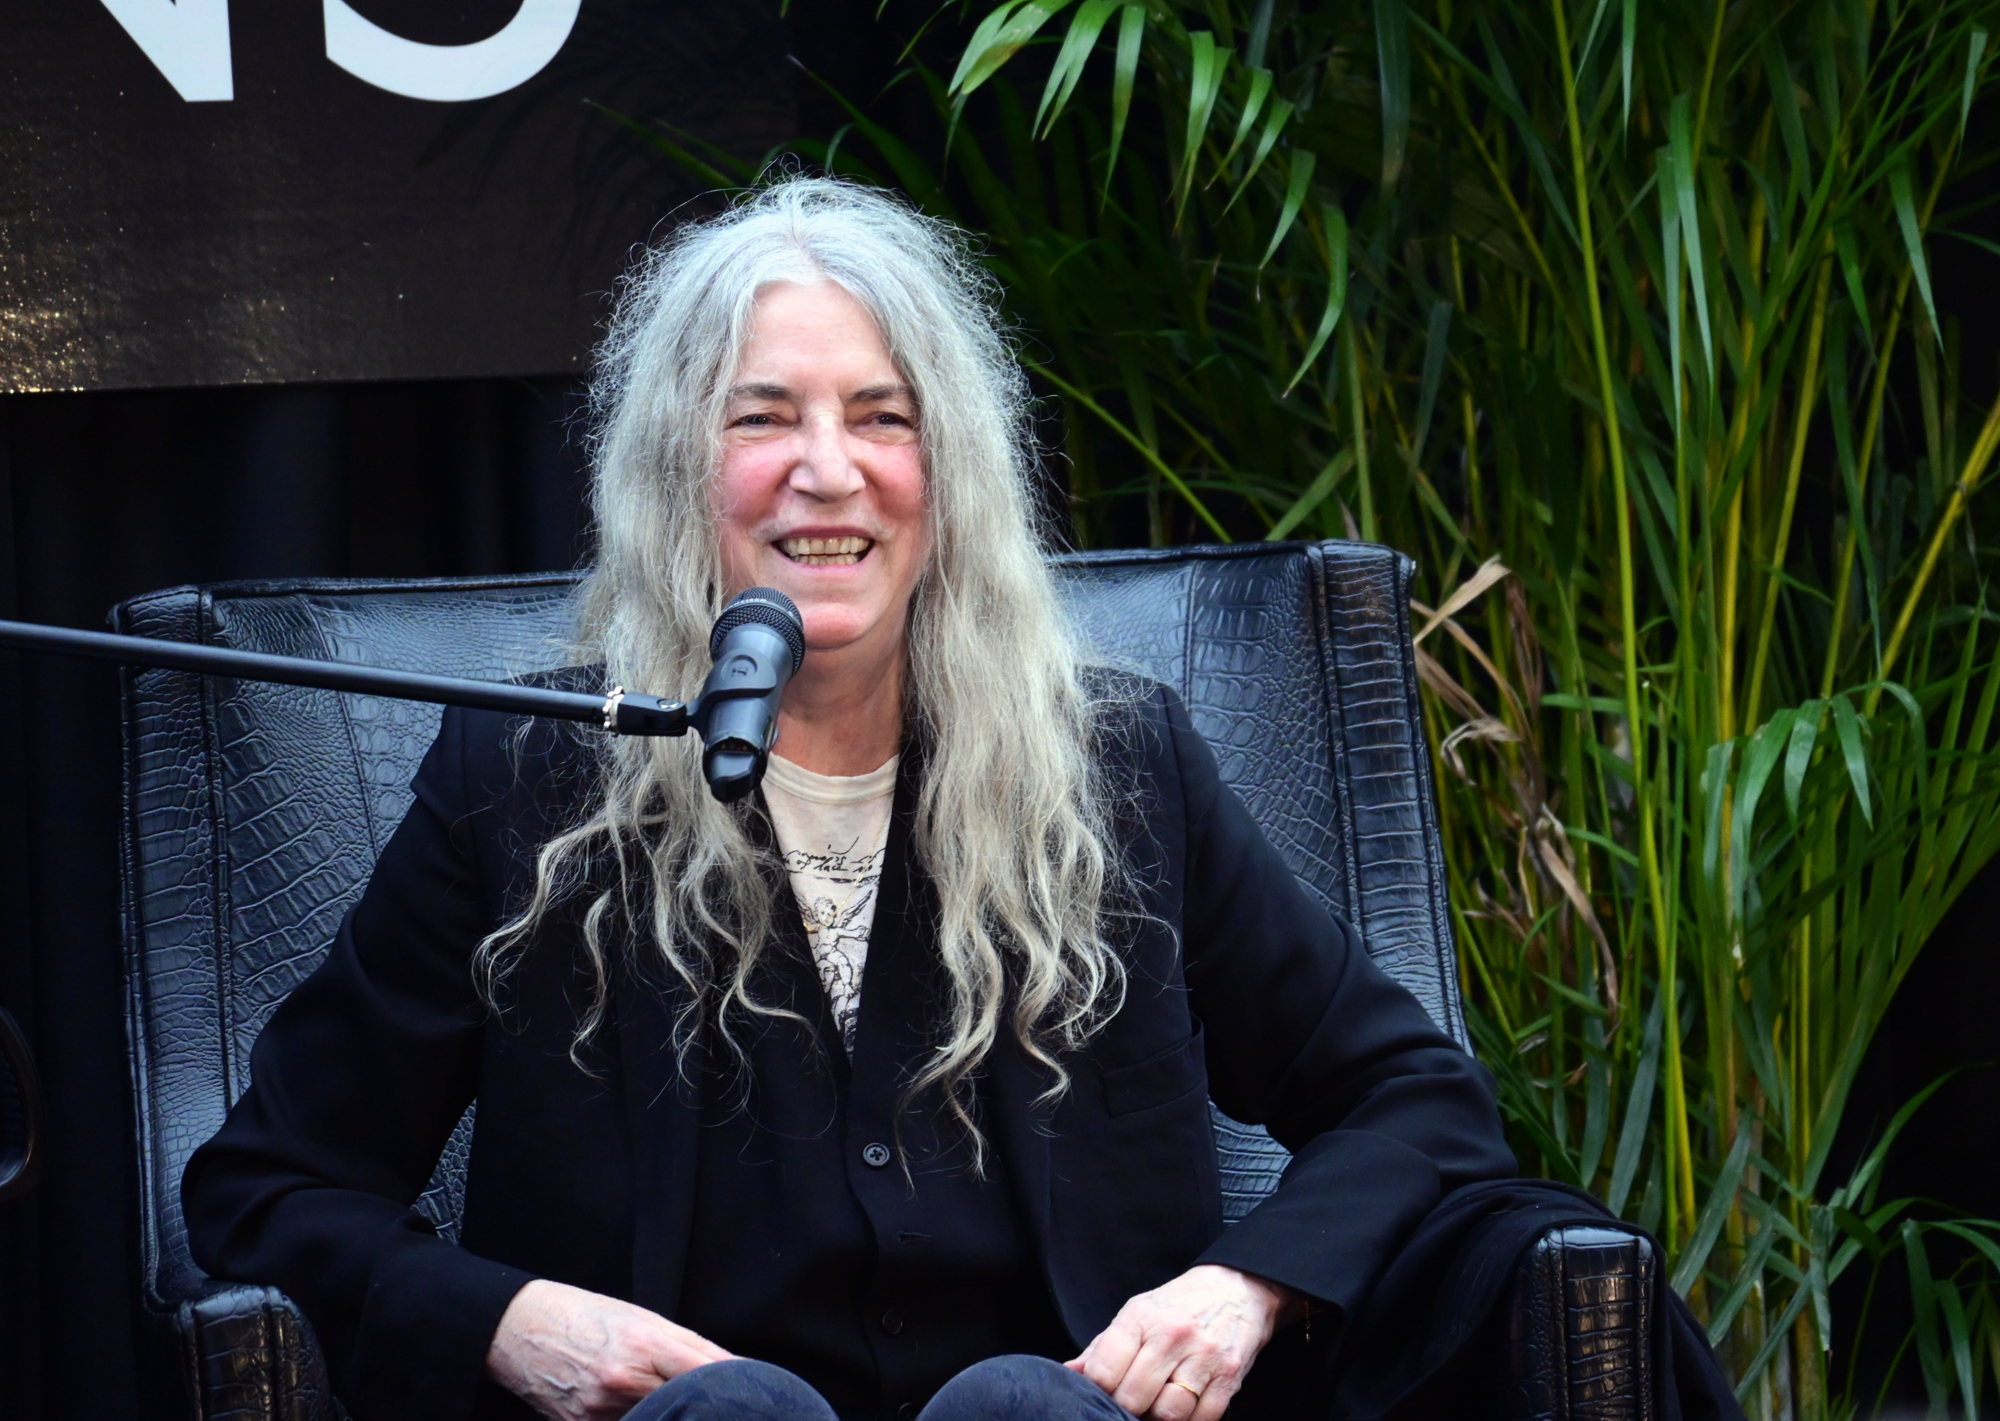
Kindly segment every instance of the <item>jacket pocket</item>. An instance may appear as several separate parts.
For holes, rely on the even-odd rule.
[[[1107,1115],[1117,1117],[1175,1102],[1196,1089],[1205,1089],[1206,1077],[1202,1026],[1197,1022],[1191,1037],[1134,1064],[1104,1071],[1101,1078]]]

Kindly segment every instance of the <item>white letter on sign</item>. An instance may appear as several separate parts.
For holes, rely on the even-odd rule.
[[[234,99],[227,0],[115,0],[102,0],[106,7],[186,102],[225,101]]]
[[[468,101],[492,96],[520,85],[544,68],[556,55],[574,26],[582,0],[522,0],[521,9],[507,25],[488,38],[465,45],[433,45],[407,40],[376,25],[341,0],[323,0],[327,58],[370,85],[407,97],[440,102]]]

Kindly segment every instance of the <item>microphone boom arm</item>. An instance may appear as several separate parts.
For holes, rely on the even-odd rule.
[[[699,714],[700,700],[695,707],[617,688],[603,696],[538,687],[441,676],[138,637],[0,620],[0,647],[115,661],[127,664],[518,714],[591,724],[614,734],[677,737],[688,730],[691,714]]]

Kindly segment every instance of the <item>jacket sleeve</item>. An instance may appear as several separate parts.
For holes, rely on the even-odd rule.
[[[1465,1183],[1514,1174],[1489,1074],[1437,1027],[1416,999],[1372,963],[1354,930],[1314,903],[1219,773],[1213,753],[1176,697],[1166,694],[1165,716],[1186,812],[1184,967],[1192,1009],[1204,1028],[1211,1097],[1232,1118],[1264,1125],[1294,1156],[1277,1189],[1206,1251],[1200,1262],[1225,1264],[1287,1285],[1351,1313],[1418,1225],[1447,1192]]]
[[[503,1311],[530,1275],[472,1255],[440,1238],[412,1205],[425,1187],[449,1133],[476,1092],[484,1010],[472,989],[469,954],[493,924],[467,811],[466,714],[448,709],[438,738],[414,780],[415,804],[386,847],[363,896],[344,921],[324,962],[280,1006],[252,1049],[250,1085],[216,1136],[193,1155],[183,1179],[183,1200],[194,1259],[214,1276],[275,1285],[298,1302],[314,1325],[344,1402],[360,1417],[458,1418],[471,1412],[484,1374],[484,1358]]]

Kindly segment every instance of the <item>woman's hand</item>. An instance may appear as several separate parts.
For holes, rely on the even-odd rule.
[[[688,1370],[733,1356],[695,1333],[636,1305],[549,1280],[534,1280],[520,1290],[504,1314],[487,1354],[487,1372],[496,1382],[526,1400],[538,1413],[555,1421],[614,1421],[661,1385]]]
[[[1157,1421],[1218,1421],[1278,1324],[1303,1310],[1304,1300],[1292,1290],[1222,1265],[1200,1265],[1157,1289],[1130,1299],[1112,1322],[1077,1358],[1065,1364],[1098,1385],[1128,1412]]]

